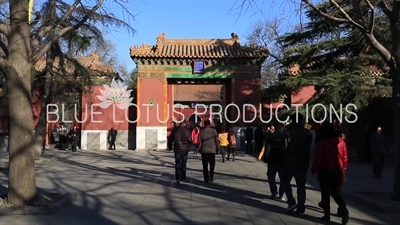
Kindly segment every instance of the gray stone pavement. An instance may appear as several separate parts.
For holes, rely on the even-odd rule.
[[[172,152],[139,151],[82,151],[75,153],[53,150],[45,154],[60,157],[62,160],[39,165],[36,172],[38,188],[49,191],[78,193],[78,197],[72,204],[51,215],[36,215],[4,216],[0,217],[0,225],[12,224],[19,225],[62,225],[70,224],[87,225],[91,224],[102,225],[130,224],[135,225],[152,225],[231,224],[239,224],[243,225],[258,224],[262,225],[273,224],[325,224],[317,218],[322,216],[321,210],[317,206],[320,196],[316,189],[310,185],[307,192],[307,209],[305,217],[299,218],[285,214],[286,203],[269,199],[269,188],[265,178],[265,164],[255,161],[253,157],[240,154],[235,162],[229,162],[221,163],[221,157],[218,158],[214,183],[206,184],[202,181],[201,165],[200,156],[190,155],[188,162],[188,180],[177,188],[174,184],[174,164]],[[391,182],[389,178],[377,181],[370,178],[370,170],[363,165],[350,165],[349,178],[346,189],[352,191],[379,188],[391,191]],[[400,218],[399,214],[381,214],[354,202],[348,201],[351,214],[351,224],[397,224]],[[7,186],[7,176],[0,172],[0,185]],[[328,224],[339,224],[340,220],[332,216],[333,222]],[[315,178],[310,176],[310,184],[316,184]],[[391,171],[385,170],[385,177],[390,177]],[[336,211],[334,204],[331,211]]]

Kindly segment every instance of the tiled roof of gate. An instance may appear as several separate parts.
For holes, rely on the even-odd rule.
[[[174,94],[174,101],[183,102],[217,102],[221,101],[221,93],[223,86],[224,85],[218,84],[209,84],[205,85],[203,84],[199,85],[193,84],[195,85],[189,84],[178,84],[173,86],[174,90],[173,96]]]
[[[93,52],[90,56],[86,57],[78,57],[74,58],[79,64],[86,68],[90,70],[92,76],[93,75],[108,75],[112,77],[116,75],[111,67],[101,62],[100,57],[98,54]],[[46,59],[42,58],[34,65],[34,69],[39,70],[37,71],[42,71],[45,69],[46,65]],[[66,63],[66,69],[67,73],[72,73],[74,70],[73,66],[74,67],[72,63]],[[57,70],[60,62],[60,58],[56,58],[52,67]]]
[[[233,33],[231,35],[232,39],[169,39],[165,38],[165,33],[161,33],[156,39],[157,40],[156,45],[148,45],[146,44],[131,46],[130,51],[131,58],[264,58],[268,57],[269,53],[268,49],[264,48],[241,46],[239,36]]]

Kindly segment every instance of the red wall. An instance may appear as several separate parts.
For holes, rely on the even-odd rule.
[[[41,105],[42,103],[41,98],[43,91],[42,87],[37,87],[33,89],[31,99],[31,105],[33,117],[33,128],[34,130],[38,123],[41,110]],[[0,134],[7,135],[9,134],[9,126],[8,128],[9,122],[9,117],[6,112],[6,114],[4,115],[0,115],[2,129],[0,129]],[[51,130],[51,126],[49,126],[48,129],[48,136],[50,136]],[[6,102],[4,106],[3,104],[2,107],[6,108],[8,111],[8,105]],[[7,100],[4,101],[7,102]]]
[[[115,105],[111,105],[105,109],[98,106],[91,106],[94,104],[98,104],[101,102],[97,96],[101,95],[100,90],[104,90],[104,86],[91,86],[91,94],[84,94],[82,97],[82,115],[80,119],[82,121],[81,130],[110,130],[111,127],[117,130],[128,130],[129,121],[125,118],[129,118],[129,109],[120,109]],[[102,121],[98,123],[94,123],[94,121]],[[95,113],[92,112],[92,108]],[[100,112],[102,114],[96,114]]]
[[[260,79],[235,79],[234,94],[234,103],[239,107],[240,111],[240,119],[238,123],[239,124],[243,125],[242,121],[244,116],[246,120],[250,120],[254,117],[254,113],[256,113],[252,107],[243,107],[243,104],[252,104],[258,109],[261,102],[260,87]],[[237,117],[237,109],[233,109],[233,118],[230,119],[234,121]]]
[[[160,126],[164,125],[160,121],[164,121],[164,80],[157,78],[141,78],[139,86],[140,93],[138,93],[138,105],[140,113],[139,118],[139,126]],[[155,100],[155,106],[153,109],[149,109],[145,104],[149,104],[149,101],[151,98]],[[148,110],[148,115],[146,114]]]

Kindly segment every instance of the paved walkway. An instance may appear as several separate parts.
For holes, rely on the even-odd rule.
[[[147,225],[170,225],[213,224],[217,225],[232,224],[248,225],[253,224],[265,225],[286,224],[323,224],[318,218],[322,216],[321,212],[317,205],[320,199],[320,194],[310,185],[307,195],[307,209],[305,217],[299,218],[285,214],[286,204],[277,200],[268,199],[269,189],[265,179],[265,164],[255,161],[253,157],[242,155],[238,156],[236,162],[221,163],[219,156],[214,183],[206,184],[202,181],[201,165],[200,156],[191,155],[188,164],[188,181],[177,187],[173,184],[173,154],[169,152],[142,151],[144,152],[124,151],[79,152],[75,154],[55,150],[47,154],[62,157],[62,160],[39,166],[37,173],[37,185],[42,189],[60,192],[71,192],[78,193],[78,197],[73,203],[53,215],[21,216],[0,216],[0,224],[31,225],[65,225],[69,224],[88,225],[114,225],[118,224]],[[399,220],[399,214],[381,214],[349,201],[349,208],[351,212],[351,224],[396,224]],[[365,183],[349,182],[351,189],[366,187]],[[7,186],[7,177],[0,172],[0,186]],[[368,179],[370,172],[362,172],[360,168],[353,170],[366,174],[364,180]],[[339,218],[331,217],[334,221],[329,224],[339,224]],[[315,178],[310,178],[311,183],[315,183]]]

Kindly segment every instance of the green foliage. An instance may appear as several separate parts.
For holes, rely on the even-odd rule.
[[[129,88],[132,89],[136,89],[137,87],[137,79],[139,75],[137,68],[135,68],[132,72],[131,70],[130,76],[128,80],[125,82],[127,83]]]
[[[298,65],[301,73],[297,75],[287,76],[280,82],[280,85],[288,89],[298,90],[302,87],[309,85],[313,85],[317,87],[317,92],[307,104],[312,105],[318,103],[326,105],[333,105],[338,109],[340,104],[345,104],[352,103],[356,105],[358,110],[364,107],[374,98],[380,96],[389,96],[391,91],[390,84],[390,79],[386,76],[376,76],[370,71],[379,70],[386,73],[386,66],[379,55],[375,52],[365,40],[362,34],[350,26],[327,19],[321,16],[314,10],[310,8],[306,13],[309,22],[305,24],[300,32],[289,33],[279,40],[286,50],[285,58],[282,62],[283,67],[288,68]],[[391,45],[388,23],[383,16],[378,16],[377,21],[378,26],[375,29],[376,36],[379,41],[389,46]],[[332,15],[339,14],[339,11],[329,3],[320,3],[317,8]],[[351,15],[353,14],[350,0],[341,1],[341,6]],[[361,8],[367,17],[367,8],[366,6]]]

